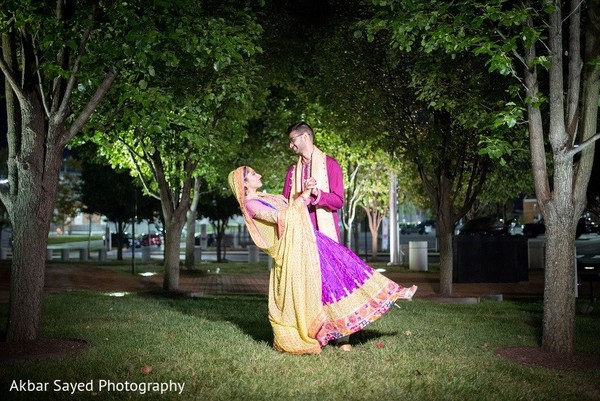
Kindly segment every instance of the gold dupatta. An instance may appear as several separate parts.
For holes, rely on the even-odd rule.
[[[328,175],[327,176],[326,154],[316,147],[314,147],[310,162],[311,176],[316,179],[318,188],[323,191],[328,192],[330,191]],[[315,206],[318,230],[336,242],[339,242],[339,240],[333,216],[331,211],[323,207]],[[290,201],[298,196],[303,191],[302,184],[302,159],[300,156],[293,172],[290,196]]]
[[[325,320],[321,298],[321,279],[319,258],[314,233],[306,207],[299,198],[288,207],[282,195],[259,194],[259,198],[273,207],[278,211],[278,222],[275,224],[251,218],[245,206],[244,167],[240,167],[229,174],[229,183],[239,203],[244,219],[254,243],[275,260],[270,275],[269,297],[268,302],[269,318],[274,334],[274,348],[280,351],[297,354],[310,353],[320,353],[321,348],[315,336]]]

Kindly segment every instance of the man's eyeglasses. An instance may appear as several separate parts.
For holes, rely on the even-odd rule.
[[[289,138],[289,142],[290,144],[295,143],[295,140],[299,137],[305,134],[304,132],[302,133],[301,133],[295,136],[293,136]]]

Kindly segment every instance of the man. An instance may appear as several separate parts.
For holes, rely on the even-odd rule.
[[[287,132],[289,139],[289,146],[292,151],[299,156],[297,163],[288,169],[283,188],[283,196],[289,199],[293,199],[306,189],[311,189],[311,200],[308,206],[309,214],[314,228],[339,243],[340,237],[338,210],[343,207],[344,199],[343,173],[339,163],[333,158],[324,153],[314,145],[314,132],[308,124],[302,121],[288,127]],[[348,335],[337,340],[337,343],[343,351],[349,351],[351,347]]]
[[[343,174],[339,163],[333,158],[325,154],[314,145],[314,131],[306,122],[299,122],[290,126],[287,130],[290,149],[299,156],[297,163],[288,169],[284,183],[283,196],[289,199],[293,199],[305,189],[311,189],[311,200],[308,209],[314,228],[339,243],[340,237],[338,210],[343,207],[344,198]]]

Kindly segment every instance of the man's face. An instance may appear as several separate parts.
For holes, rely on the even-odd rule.
[[[293,131],[289,133],[289,148],[296,154],[301,154],[306,145],[306,140],[307,134],[304,132]]]

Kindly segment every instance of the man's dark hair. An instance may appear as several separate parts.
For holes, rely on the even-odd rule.
[[[291,125],[288,127],[286,132],[288,136],[292,132],[296,131],[300,133],[307,133],[312,137],[314,138],[314,132],[310,125],[303,121],[301,121]]]

